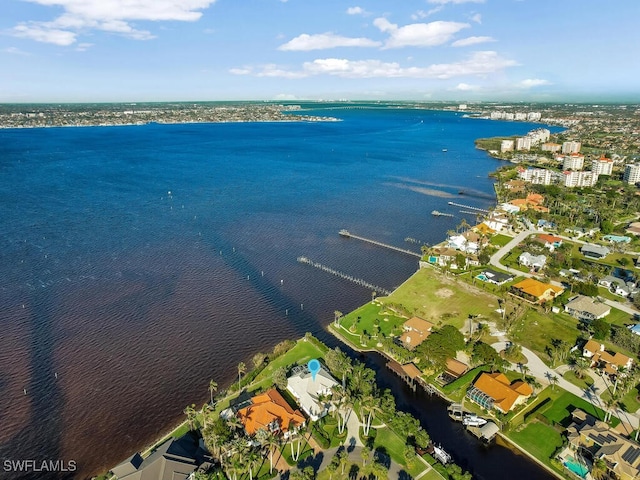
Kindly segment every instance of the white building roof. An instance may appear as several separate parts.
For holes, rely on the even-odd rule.
[[[293,374],[287,380],[287,388],[296,398],[301,407],[310,418],[314,421],[325,415],[328,410],[328,403],[319,401],[319,395],[329,395],[333,387],[339,384],[322,365],[314,380],[309,370],[306,366],[295,367]]]

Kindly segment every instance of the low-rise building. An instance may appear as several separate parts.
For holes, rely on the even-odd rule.
[[[544,143],[541,147],[542,151],[548,151],[554,153],[560,151],[563,145],[554,143],[546,142],[548,143]]]
[[[548,234],[538,234],[535,238],[535,240],[542,244],[546,248],[552,251],[561,246],[563,241],[561,237],[556,236]]]
[[[599,259],[604,258],[610,254],[610,249],[605,246],[593,244],[584,244],[580,250],[583,255],[590,258]]]
[[[432,323],[418,317],[412,317],[403,324],[403,333],[400,338],[403,346],[409,350],[413,350],[425,340],[431,333],[433,327]]]
[[[528,252],[524,252],[519,256],[518,260],[520,264],[529,268],[535,271],[539,271],[546,265],[547,257],[544,255],[533,255]]]
[[[498,372],[494,373],[485,373],[481,374],[467,392],[466,396],[475,403],[488,410],[495,409],[505,414],[512,410],[516,406],[525,402],[533,392],[531,386],[524,381],[518,380],[511,383],[507,377],[502,373]]]
[[[488,283],[492,283],[496,285],[502,285],[508,282],[513,280],[513,275],[496,271],[492,269],[487,268],[475,277]]]
[[[587,358],[591,359],[591,367],[603,369],[608,375],[616,375],[620,368],[630,369],[633,364],[633,359],[619,352],[610,353],[605,350],[605,346],[595,340],[591,339],[583,346],[583,356]]]
[[[531,303],[541,304],[552,300],[556,297],[564,292],[564,288],[557,286],[541,282],[532,278],[528,278],[511,286],[510,293],[523,299]]]
[[[565,312],[581,320],[589,322],[594,320],[603,318],[609,314],[611,310],[609,306],[603,303],[594,301],[591,297],[581,295],[577,295],[569,300],[569,302],[564,306]]]
[[[605,422],[599,420],[580,409],[575,409],[572,413],[572,422],[567,429],[566,434],[569,447],[573,452],[581,458],[586,454],[590,458],[586,459],[592,463],[594,459],[603,459],[607,470],[605,478],[615,478],[621,480],[632,480],[640,478],[640,445],[615,431]]]
[[[297,431],[298,427],[304,424],[306,420],[300,411],[292,408],[276,389],[272,388],[264,393],[255,396],[251,398],[251,403],[242,409],[238,410],[237,415],[243,425],[247,435],[252,436],[260,429],[265,429],[272,432],[280,433],[286,438],[290,437],[293,432]]]
[[[291,375],[287,378],[287,390],[295,397],[297,402],[308,417],[315,421],[323,417],[329,412],[330,404],[326,398],[331,394],[333,387],[340,385],[327,370],[321,364],[321,367],[314,376],[310,371],[307,365],[302,365],[294,368]]]

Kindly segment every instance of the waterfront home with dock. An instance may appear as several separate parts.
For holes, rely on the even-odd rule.
[[[296,399],[299,405],[312,421],[316,421],[323,417],[328,413],[330,404],[327,400],[321,400],[331,394],[333,388],[339,384],[329,372],[321,365],[320,369],[316,372],[315,376],[311,373],[307,365],[295,366],[291,375],[287,379],[287,389]]]
[[[306,419],[298,409],[294,410],[276,389],[272,388],[264,393],[251,398],[251,404],[239,410],[237,414],[244,427],[246,434],[252,436],[260,429],[266,429],[273,432],[279,432],[283,434],[284,438],[288,438],[297,428],[305,423]]]
[[[532,395],[533,391],[530,385],[524,381],[518,380],[512,383],[509,380],[503,373],[498,372],[494,373],[482,373],[469,389],[466,395],[471,401],[488,410],[495,409],[506,414],[516,406],[523,403]]]

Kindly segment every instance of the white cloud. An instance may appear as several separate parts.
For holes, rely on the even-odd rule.
[[[419,10],[415,13],[410,16],[414,20],[423,19],[428,17],[443,10],[443,6],[437,6],[425,12],[424,10]]]
[[[472,76],[485,76],[503,70],[508,67],[518,65],[515,61],[503,58],[493,51],[474,52],[468,59],[457,62],[442,64],[434,64],[424,67],[403,67],[397,62],[384,62],[376,59],[360,60],[352,60],[341,58],[323,58],[304,63],[301,70],[294,71],[271,64],[265,66],[255,74],[261,77],[277,77],[293,79],[321,75],[329,75],[347,78],[419,78],[448,79],[453,77]],[[233,69],[231,73],[242,74],[249,74],[253,72],[243,69]]]
[[[473,85],[465,83],[460,83],[455,87],[454,86],[453,90],[466,92],[467,91],[475,91],[479,90],[480,87],[476,85]]]
[[[89,43],[79,43],[76,47],[76,51],[84,52],[94,45],[95,44]]]
[[[517,85],[521,88],[532,88],[540,86],[551,85],[551,82],[548,81],[543,79],[526,79],[522,81]]]
[[[390,23],[386,18],[381,17],[374,20],[374,25],[381,31],[390,35],[385,44],[384,48],[398,48],[408,46],[418,46],[423,47],[440,45],[445,43],[451,39],[454,34],[465,28],[471,27],[466,23],[442,21],[436,21],[428,23],[421,23],[411,24],[400,27],[398,25]]]
[[[243,67],[241,68],[232,68],[228,71],[232,74],[237,75],[248,75],[252,73],[253,69],[250,67]]]
[[[31,54],[16,47],[8,47],[4,49],[1,51],[8,54],[26,56],[30,56]]]
[[[429,3],[434,4],[438,4],[442,5],[447,4],[453,4],[474,3],[484,3],[484,0],[427,0],[428,2]]]
[[[476,23],[481,24],[482,22],[482,17],[480,13],[475,13],[470,19]]]
[[[76,33],[69,31],[43,26],[35,23],[19,24],[10,31],[12,35],[22,38],[26,38],[40,42],[51,43],[56,45],[65,46],[73,44],[76,40]]]
[[[355,38],[345,37],[328,32],[328,33],[310,35],[308,34],[302,34],[286,43],[278,47],[278,50],[287,51],[306,51],[322,49],[326,49],[340,47],[371,47],[380,46],[382,43],[366,38]]]
[[[63,10],[62,14],[51,21],[25,22],[19,24],[10,31],[13,35],[38,41],[66,46],[75,43],[78,34],[91,29],[95,29],[119,34],[136,40],[147,40],[155,37],[149,31],[136,29],[130,22],[141,21],[197,21],[202,15],[202,10],[213,4],[217,0],[29,0],[30,2]]]
[[[365,15],[367,12],[362,8],[358,6],[354,6],[356,7],[351,7],[347,8],[346,13],[349,15]]]
[[[482,43],[493,42],[496,40],[489,36],[472,36],[470,37],[464,38],[456,41],[451,44],[451,46],[456,47],[461,47],[480,44]]]

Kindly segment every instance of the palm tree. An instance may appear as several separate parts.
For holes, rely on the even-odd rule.
[[[237,367],[239,381],[238,382],[238,390],[240,390],[241,375],[246,372],[246,366],[244,362],[240,362]]]
[[[618,385],[619,380],[621,376],[624,377],[627,371],[626,367],[622,366],[621,366],[617,368],[616,376],[613,390],[612,395],[615,395]]]
[[[590,367],[590,361],[585,358],[580,356],[580,357],[575,358],[571,365],[571,369],[573,370],[576,377],[581,379],[585,376],[587,372]]]
[[[372,422],[372,421],[378,413],[382,413],[380,402],[380,398],[373,395],[369,395],[361,400],[361,404],[363,408],[363,415],[365,410],[367,412],[365,425],[364,426],[364,435],[368,437]]]
[[[209,385],[210,397],[210,402],[212,406],[213,404],[213,392],[218,390],[218,384],[212,379],[211,378]]]
[[[607,411],[605,415],[605,422],[608,422],[611,418],[614,409],[616,408],[618,401],[615,397],[612,397],[605,400],[604,401],[605,406],[607,409]]]
[[[341,469],[341,474],[344,475],[344,471],[346,466],[348,462],[348,455],[345,449],[343,447],[342,449],[338,451],[337,456],[338,454],[338,463]]]
[[[200,413],[202,417],[202,429],[205,430],[207,429],[207,417],[211,411],[211,405],[205,402],[201,408]]]
[[[246,456],[246,461],[245,463],[247,470],[248,468],[250,480],[253,480],[253,469],[260,464],[261,457],[259,457],[255,450],[251,449]]]
[[[530,367],[527,367],[529,366],[523,364],[521,367],[522,376],[522,380],[524,380],[526,376],[530,371]]]
[[[362,464],[364,468],[371,459],[372,459],[373,453],[371,449],[365,446],[361,451],[361,455],[363,463]]]
[[[291,437],[291,444],[290,442],[291,450],[291,455],[293,460],[296,461],[299,459],[301,446],[303,440],[306,440],[305,435],[306,431],[305,424],[301,424],[303,425],[298,426],[295,432]],[[297,447],[294,453],[294,440],[296,440]]]
[[[606,478],[608,469],[605,460],[598,458],[594,460],[590,474],[594,480],[603,480]]]
[[[273,467],[273,455],[275,451],[277,451],[280,445],[280,439],[274,432],[268,431],[268,434],[263,443],[263,446],[267,449],[269,453],[270,463],[270,473],[272,473]]]
[[[549,378],[550,382],[552,385],[552,390],[555,390],[555,386],[559,383],[559,379],[558,376],[554,375],[551,375]]]
[[[388,478],[388,468],[384,464],[377,462],[372,462],[368,470],[370,474],[374,476],[376,479],[381,480]]]
[[[185,413],[187,417],[187,421],[189,425],[189,430],[194,430],[195,424],[194,426],[196,414],[195,408],[195,404],[193,404],[186,407],[185,406],[184,413]]]
[[[336,327],[339,326],[340,319],[343,317],[343,313],[341,311],[335,310],[334,313],[334,324]]]
[[[243,427],[243,425],[241,421],[237,416],[233,415],[227,419],[227,424],[229,427],[232,433],[236,434],[239,429]]]

